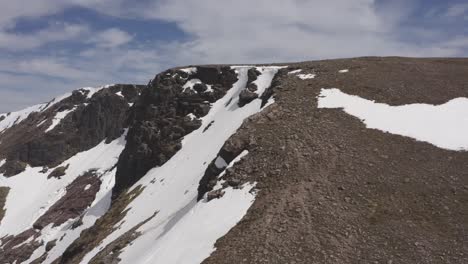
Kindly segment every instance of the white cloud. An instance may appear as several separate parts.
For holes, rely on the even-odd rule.
[[[468,12],[468,3],[463,3],[461,4],[456,4],[451,6],[447,9],[446,16],[449,17],[455,18],[458,17],[464,17]]]
[[[47,28],[29,34],[25,34],[9,33],[4,31],[0,31],[0,49],[5,49],[14,51],[23,50],[27,50],[37,48],[47,43],[62,41],[76,40],[76,39],[89,31],[88,27],[84,25],[73,24],[59,23],[60,24],[51,25]]]
[[[134,38],[130,34],[117,28],[113,28],[100,32],[99,32],[92,37],[88,42],[97,45],[98,47],[107,48],[114,48],[128,43]]]
[[[169,1],[160,1],[151,7],[140,11],[145,17],[175,22],[179,27],[192,37],[191,41],[177,44],[172,50],[176,61],[188,63],[235,63],[258,62],[297,61],[324,58],[347,57],[369,55],[432,56],[455,56],[462,50],[458,47],[444,47],[437,43],[416,44],[408,41],[401,41],[399,36],[400,24],[409,16],[414,7],[412,1],[388,1],[382,6],[371,0],[332,0],[328,1],[308,0],[259,0],[254,3],[248,0],[230,1],[208,0],[203,1],[191,0],[171,0]]]

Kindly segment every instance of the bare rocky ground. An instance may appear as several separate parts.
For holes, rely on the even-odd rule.
[[[302,80],[293,75],[283,75],[280,88],[276,90],[276,104],[245,124],[236,137],[253,142],[249,147],[250,153],[228,173],[226,177],[255,181],[259,190],[256,201],[240,223],[216,243],[217,250],[203,263],[456,263],[468,263],[468,153],[444,150],[424,142],[367,128],[362,122],[338,109],[317,109],[317,98],[321,88],[339,88],[344,92],[391,105],[414,103],[440,104],[457,97],[468,97],[468,59],[359,58],[353,59],[298,63],[295,67],[318,74],[315,79]],[[350,69],[349,73],[339,74],[340,69]]]

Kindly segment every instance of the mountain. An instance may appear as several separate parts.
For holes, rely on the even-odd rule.
[[[468,59],[424,59],[367,57],[361,58],[264,65],[211,65],[174,68],[160,73],[146,85],[120,84],[81,89],[24,110],[0,115],[0,209],[0,263],[327,263],[466,263],[468,259],[468,126]]]

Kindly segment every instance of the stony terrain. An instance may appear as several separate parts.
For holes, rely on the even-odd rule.
[[[276,91],[277,103],[255,120],[245,124],[244,138],[252,136],[256,143],[244,161],[236,166],[233,174],[258,182],[259,191],[256,201],[242,221],[216,244],[217,250],[205,263],[467,263],[468,256],[468,153],[443,150],[427,143],[366,128],[360,121],[337,109],[317,109],[316,98],[323,87],[339,87],[345,92],[392,105],[415,103],[440,104],[457,97],[468,97],[468,60],[380,58],[353,59],[300,63],[293,66],[318,74],[315,79],[303,80],[290,75],[282,80],[281,88]],[[349,69],[349,73],[339,74],[340,69]]]
[[[468,59],[462,59],[363,58],[281,64],[271,83],[261,94],[256,94],[262,73],[254,68],[248,69],[245,89],[234,99],[239,101],[234,111],[242,111],[261,100],[261,112],[246,118],[241,127],[208,159],[193,191],[182,189],[180,195],[193,194],[198,205],[217,203],[229,198],[229,190],[245,190],[245,184],[255,183],[255,200],[241,221],[216,241],[215,249],[204,263],[468,263],[468,152],[443,149],[432,144],[366,127],[363,122],[339,109],[317,108],[317,100],[322,88],[338,88],[345,93],[395,106],[418,103],[439,105],[458,97],[468,97]],[[153,204],[146,204],[148,212],[132,227],[109,240],[135,213],[129,205],[138,206],[137,199],[157,186],[171,185],[171,175],[161,179],[156,176],[146,185],[141,185],[154,167],[164,167],[183,150],[185,137],[200,130],[202,135],[218,123],[204,123],[215,103],[227,95],[241,76],[228,66],[202,66],[195,73],[179,68],[169,70],[158,75],[145,87],[131,85],[101,90],[89,99],[85,93],[77,92],[41,113],[35,113],[0,134],[0,161],[5,157],[6,161],[0,168],[0,173],[12,179],[23,176],[28,167],[42,167],[49,180],[60,181],[70,180],[63,188],[64,193],[22,233],[0,238],[0,263],[31,261],[37,263],[78,263],[98,248],[96,254],[87,258],[89,263],[124,263],[125,249],[137,244],[161,224],[157,218],[165,215],[163,210],[149,211]],[[127,128],[126,143],[117,162],[102,170],[91,167],[81,172],[72,181],[69,172],[77,170],[62,163],[77,154],[95,147],[102,141],[110,143],[121,137]],[[115,175],[111,206],[89,226],[86,217],[96,203],[107,178]],[[70,234],[80,229],[80,236],[69,242],[57,259],[48,260],[65,235]],[[53,115],[75,107],[75,111],[64,118],[56,128],[49,133],[42,132],[53,123]],[[58,226],[64,232],[61,238],[53,239],[41,232]],[[9,187],[0,187],[0,207],[8,201]],[[183,220],[169,217],[169,228],[163,236]],[[290,74],[296,69],[316,77],[300,78],[299,74]],[[190,90],[184,87],[189,80],[200,80]],[[219,158],[228,165],[243,156],[234,166],[219,166]],[[190,239],[191,233],[184,233],[179,245]],[[275,103],[264,107],[272,97]],[[152,203],[166,197],[155,197]],[[5,213],[0,210],[0,221]],[[152,244],[160,237],[153,237]]]

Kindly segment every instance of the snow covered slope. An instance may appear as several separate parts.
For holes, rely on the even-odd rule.
[[[188,109],[188,122],[196,124],[197,128],[180,139],[180,149],[164,163],[149,170],[125,192],[121,196],[132,195],[130,202],[119,212],[120,218],[108,227],[108,232],[103,235],[89,251],[83,251],[79,258],[64,258],[79,240],[81,234],[85,236],[96,222],[98,226],[103,222],[107,222],[111,211],[106,215],[110,205],[119,156],[125,148],[126,133],[111,142],[102,142],[91,149],[77,153],[64,161],[49,168],[27,166],[22,172],[11,177],[5,177],[0,174],[1,185],[9,189],[4,208],[5,212],[0,229],[0,257],[20,263],[30,263],[34,261],[50,264],[54,261],[87,263],[109,258],[126,263],[200,263],[215,250],[214,243],[240,221],[255,199],[254,182],[246,182],[236,186],[228,186],[222,178],[226,171],[248,154],[247,150],[225,161],[219,153],[230,137],[234,135],[245,119],[259,112],[274,102],[270,91],[273,79],[281,67],[235,66],[218,72],[207,68],[195,68],[189,71],[181,70],[164,78],[177,78],[183,74],[183,80],[178,89],[181,98],[207,98],[200,104]],[[65,127],[71,115],[80,109],[80,105],[74,104],[65,108],[60,108],[50,114],[52,122],[43,128],[45,133],[53,132],[63,122]],[[217,164],[218,174],[215,179],[217,183],[211,192],[205,193],[202,199],[198,199],[200,182],[213,161]],[[223,82],[228,71],[235,79],[231,85]],[[144,109],[144,96],[138,102],[135,110]],[[86,94],[88,100],[101,89],[97,89]],[[138,122],[133,124],[130,133],[141,128]],[[203,105],[210,107],[206,113],[198,111]],[[122,240],[132,242],[124,247],[120,246]],[[116,96],[123,97],[122,92],[115,92]],[[42,127],[45,121],[41,121],[36,127]],[[27,200],[20,197],[28,192]],[[192,102],[198,99],[184,99]],[[108,256],[109,251],[114,252],[112,256]],[[216,160],[224,160],[222,165]],[[102,217],[102,222],[95,221]]]
[[[169,69],[157,75],[145,86],[113,85],[96,88],[82,88],[52,102],[10,115],[0,115],[5,129],[0,135],[0,263],[65,264],[92,263],[207,264],[268,263],[466,263],[466,218],[468,190],[467,92],[468,61],[364,58],[299,63],[288,66],[247,65],[243,66],[211,65]],[[13,116],[20,116],[22,121],[13,122]]]
[[[145,187],[140,195],[128,205],[127,215],[117,224],[118,228],[103,241],[100,246],[85,256],[82,263],[86,263],[90,260],[103,248],[146,219],[151,219],[139,227],[136,231],[142,233],[134,242],[124,249],[120,257],[124,263],[134,262],[139,263],[199,263],[213,252],[215,241],[229,231],[243,216],[254,200],[254,193],[251,192],[253,185],[249,183],[238,189],[226,188],[223,198],[209,202],[205,199],[197,202],[197,192],[198,184],[210,161],[216,158],[218,152],[227,139],[239,128],[244,119],[260,111],[262,101],[258,98],[242,108],[238,106],[239,95],[247,86],[247,72],[250,67],[233,67],[238,75],[238,80],[225,96],[213,104],[209,113],[201,119],[201,127],[185,137],[182,143],[182,149],[162,166],[149,171],[134,187],[139,186]],[[279,67],[259,67],[260,75],[255,82],[258,87],[258,91],[261,95],[270,85]]]

